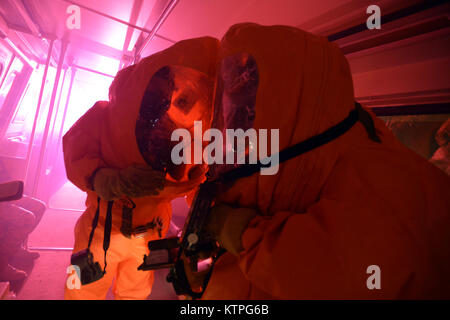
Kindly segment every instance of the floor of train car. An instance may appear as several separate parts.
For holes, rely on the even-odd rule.
[[[65,250],[38,250],[40,256],[32,265],[21,265],[16,262],[16,266],[27,272],[28,276],[25,280],[11,283],[11,288],[16,294],[16,299],[21,300],[59,300],[64,298],[64,288],[66,280],[66,269],[69,264],[71,251]],[[62,248],[72,248],[74,239],[73,228],[82,211],[69,211],[62,209],[54,209],[71,202],[73,204],[82,203],[75,198],[80,197],[84,197],[84,195],[66,184],[54,195],[50,201],[50,207],[45,213],[39,225],[28,238],[28,246],[31,248],[41,247]],[[170,284],[165,281],[167,270],[155,271],[155,279],[152,292],[148,299],[169,300],[178,299]],[[173,209],[173,222],[177,225],[181,227],[185,216],[187,208],[183,199],[177,199],[172,202]],[[113,295],[110,291],[107,296],[108,300],[113,299]]]

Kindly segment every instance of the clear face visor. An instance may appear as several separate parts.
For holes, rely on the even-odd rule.
[[[139,149],[147,163],[157,170],[165,170],[178,181],[184,173],[186,166],[174,165],[171,159],[171,150],[178,142],[170,140],[174,129],[187,129],[194,138],[194,121],[201,121],[203,130],[207,129],[211,126],[212,110],[213,80],[205,74],[190,68],[178,66],[165,66],[153,75],[145,91],[136,125],[136,136]]]
[[[239,128],[246,130],[253,127],[255,116],[256,93],[258,88],[259,78],[258,68],[255,59],[250,54],[244,53],[240,53],[225,57],[221,62],[215,101],[215,116],[214,120],[221,124],[222,130]]]
[[[221,62],[216,84],[214,102],[212,98],[214,90],[214,80],[204,74],[191,68],[176,66],[165,66],[153,75],[145,91],[136,125],[136,136],[140,152],[147,163],[157,170],[166,171],[176,180],[180,180],[192,165],[175,165],[171,158],[171,151],[179,142],[170,140],[174,130],[182,128],[188,130],[193,141],[194,138],[194,123],[200,120],[202,124],[202,138],[206,130],[210,128],[218,129],[225,138],[227,129],[241,129],[245,131],[254,127],[256,96],[259,80],[259,75],[256,60],[248,53],[239,53],[224,58]],[[223,139],[223,154],[236,151],[227,139]],[[229,169],[234,166],[212,164],[209,169],[221,167],[220,171]],[[244,149],[248,152],[248,140]],[[208,143],[203,142],[203,148]]]
[[[235,160],[234,164],[228,164],[224,159],[223,164],[211,165],[210,170],[213,176],[232,169],[237,166],[238,150],[240,148],[246,151],[244,157],[248,157],[248,154],[251,147],[249,140],[242,140],[234,139],[234,141],[227,140],[227,130],[231,129],[235,131],[241,128],[244,132],[253,128],[256,115],[256,98],[259,81],[259,73],[257,63],[253,56],[247,53],[238,53],[226,57],[221,61],[219,74],[217,80],[214,104],[214,113],[212,127],[221,130],[224,138],[223,141],[224,158],[230,155]],[[238,143],[244,143],[244,146],[239,146]]]

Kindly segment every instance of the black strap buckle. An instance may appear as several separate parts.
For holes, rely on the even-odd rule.
[[[162,236],[163,221],[160,217],[156,217],[150,222],[144,225],[138,226],[136,228],[132,229],[132,234],[136,237],[144,237],[147,232],[147,230],[156,230],[160,239]]]
[[[122,221],[120,230],[125,237],[130,238],[133,233],[132,222],[132,217],[133,211],[136,206],[134,202],[129,198],[124,198],[119,200],[123,204],[122,210]]]
[[[148,228],[146,225],[142,225],[144,226],[139,226],[133,229],[132,234],[134,236],[137,238],[140,238],[145,236],[147,232]]]

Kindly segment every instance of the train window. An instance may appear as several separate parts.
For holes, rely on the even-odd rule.
[[[429,114],[427,115],[413,115],[391,116],[379,117],[386,122],[387,126],[402,143],[409,148],[425,158],[430,159],[440,146],[437,140],[437,133],[439,130],[449,118],[450,114]]]
[[[43,74],[43,68],[40,68],[34,71],[25,89],[21,99],[18,103],[13,116],[6,132],[6,138],[14,140],[18,142],[28,142],[30,138],[31,133],[38,101],[35,97],[39,97],[39,93]],[[49,68],[46,82],[47,90],[44,91],[44,95],[42,101],[42,110],[46,111],[50,97],[50,93],[49,86],[52,82],[55,73],[54,68]],[[38,134],[42,131],[43,124],[39,121],[38,126]]]
[[[108,100],[108,95],[109,87],[113,79],[112,77],[108,77],[82,70],[77,70],[68,108],[68,112],[63,127],[63,133],[65,133],[88,109],[94,105],[96,101],[102,100],[104,101]]]
[[[12,53],[0,42],[0,89],[4,81],[6,73],[8,73],[11,64],[14,59],[14,57]]]
[[[23,65],[23,63],[18,59],[14,59],[8,73],[5,77],[5,81],[3,83],[1,88],[0,89],[0,111],[2,110],[4,102],[18,74],[22,71]]]

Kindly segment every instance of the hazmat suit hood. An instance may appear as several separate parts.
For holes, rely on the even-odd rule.
[[[237,208],[252,208],[258,214],[246,227],[241,236],[241,242],[244,249],[237,257],[227,252],[217,260],[203,299],[332,299],[421,298],[435,296],[449,296],[442,277],[450,262],[448,246],[449,201],[447,195],[450,181],[445,174],[402,145],[385,126],[383,122],[371,115],[378,141],[370,139],[361,119],[341,136],[323,145],[280,164],[278,172],[273,175],[256,174],[240,179],[216,200]],[[233,121],[257,129],[279,129],[279,151],[322,133],[343,121],[355,107],[352,78],[348,63],[339,48],[325,38],[288,26],[262,26],[251,23],[233,25],[222,39],[219,54],[220,69],[215,100],[217,122],[233,127]],[[368,290],[366,267],[375,263],[383,268],[383,290]],[[245,88],[244,82],[256,84],[251,75],[258,75],[256,89],[249,85],[240,98],[227,91],[227,81],[230,88]],[[235,63],[235,74],[222,65]],[[234,106],[239,107],[242,113],[230,111]],[[247,102],[248,97],[253,97],[253,107]],[[254,66],[258,72],[249,72]]]
[[[227,117],[237,119],[237,125],[228,123],[228,127],[238,126],[244,129],[251,127],[257,129],[279,129],[279,150],[280,150],[321,133],[346,118],[354,106],[354,97],[351,73],[347,62],[337,46],[329,42],[324,38],[317,37],[298,29],[285,26],[262,26],[251,23],[245,23],[232,26],[221,40],[219,83],[216,98],[216,118],[226,127]],[[258,175],[237,182],[235,187],[223,198],[233,202],[239,198],[249,204],[256,205],[265,212],[277,210],[290,203],[284,199],[277,200],[276,193],[283,193],[302,198],[301,209],[312,203],[316,199],[336,157],[336,153],[328,146],[323,146],[281,165],[279,172],[273,175]],[[240,197],[232,191],[239,190],[240,183],[247,183],[250,178],[255,186],[257,198]],[[245,80],[252,85],[243,90],[240,98],[227,93],[227,88]],[[234,75],[229,66],[246,64],[247,68],[237,67]],[[296,184],[280,184],[279,181],[296,181]],[[241,110],[233,112],[229,109]],[[252,103],[246,101],[250,99]]]
[[[188,114],[185,110],[169,119],[166,115],[170,110],[171,98],[175,97],[174,90],[180,86],[185,77],[178,81],[178,75],[194,74],[195,80],[200,77],[212,83],[207,92],[201,94],[212,95],[212,85],[216,68],[218,40],[209,37],[181,41],[166,49],[144,59],[137,64],[119,71],[110,88],[110,101],[107,110],[107,121],[112,144],[116,147],[114,163],[108,164],[114,167],[122,168],[135,164],[142,165],[147,164],[158,170],[165,170],[170,162],[170,134],[174,129],[182,127],[187,123],[174,123],[178,116]],[[197,171],[193,177],[176,182],[167,175],[166,187],[160,195],[168,194],[172,196],[184,192],[200,182],[204,169]],[[194,121],[198,114],[193,114],[190,120]],[[165,143],[161,146],[155,146],[154,143]],[[213,109],[211,105],[206,107]],[[184,106],[187,101],[183,100]]]

